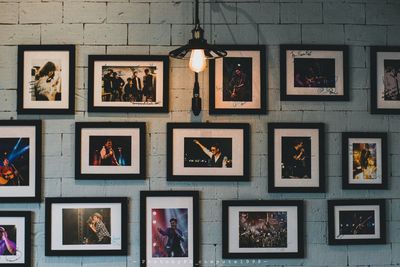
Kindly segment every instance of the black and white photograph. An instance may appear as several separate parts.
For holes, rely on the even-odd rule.
[[[7,202],[39,202],[41,197],[41,125],[41,121],[18,121],[12,120],[10,121],[0,121],[0,200]]]
[[[318,45],[280,45],[281,61],[281,100],[286,101],[349,101],[349,96],[347,75],[348,47],[344,46]]]
[[[19,114],[74,114],[75,84],[75,47],[72,45],[20,45],[18,48],[18,90],[17,105]]]
[[[400,47],[371,47],[371,113],[376,114],[400,114]]]
[[[140,261],[142,267],[180,266],[187,267],[199,266],[199,192],[195,191],[141,191],[140,196],[140,248],[141,254]]]
[[[76,163],[75,165],[76,179],[146,179],[145,149],[146,127],[145,123],[135,122],[76,122]]]
[[[167,123],[167,180],[184,181],[242,181],[249,179],[249,125],[238,123],[223,124],[217,123]]]
[[[329,244],[332,245],[357,244],[382,244],[386,243],[385,226],[385,199],[353,200],[328,200],[328,210]]]
[[[266,84],[266,57],[265,46],[253,45],[230,45],[222,46],[227,52],[227,56],[210,61],[210,114],[267,114],[266,104],[267,91]]]
[[[300,258],[304,256],[303,231],[303,205],[302,201],[291,201],[234,200],[230,201],[223,201],[223,225],[228,226],[223,228],[223,258]]]
[[[45,242],[46,256],[61,256],[122,255],[127,255],[127,206],[128,198],[109,197],[105,198],[76,198],[46,198],[46,238]]]
[[[343,169],[343,189],[387,189],[387,133],[381,133],[349,132],[342,133],[343,151],[343,159],[342,163]]]
[[[268,145],[269,149],[268,160],[268,192],[324,192],[324,147],[324,125],[321,123],[268,123]]]
[[[168,112],[168,71],[169,65],[168,57],[162,56],[133,56],[129,55],[125,56],[113,55],[89,55],[89,102],[88,109],[92,112]]]
[[[31,212],[27,211],[0,211],[0,266],[31,267]]]

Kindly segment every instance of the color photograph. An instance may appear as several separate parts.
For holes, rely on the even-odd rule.
[[[90,157],[89,164],[92,166],[127,166],[131,165],[131,136],[89,136],[89,146],[90,150],[89,157]]]
[[[0,166],[0,186],[29,186],[29,165],[30,159],[29,154],[29,138],[0,138],[0,155],[1,159]]]
[[[287,212],[239,212],[239,247],[244,248],[272,248],[287,247]]]
[[[335,73],[335,59],[313,58],[294,58],[294,86],[297,87],[335,87],[336,78]]]
[[[232,138],[216,138],[186,137],[184,140],[184,167],[207,167],[232,168]]]
[[[63,245],[67,245],[82,244],[86,245],[95,244],[110,244],[111,242],[110,226],[111,220],[110,216],[112,212],[110,208],[79,208],[75,209],[62,209],[63,225],[62,227],[63,231]]]
[[[152,218],[153,222],[152,227],[152,238],[153,248],[152,257],[188,257],[188,209],[152,209]]]
[[[358,211],[339,211],[339,233],[342,235],[352,235],[375,234],[375,216],[373,210],[367,211],[369,210],[362,210]]]
[[[225,57],[223,63],[223,73],[224,77],[223,82],[223,101],[252,101],[252,58],[238,57],[231,58]]]
[[[360,180],[377,179],[377,164],[376,160],[377,156],[376,147],[376,143],[352,143],[353,149],[352,148],[353,153],[353,179]]]
[[[311,137],[282,137],[282,179],[289,179],[293,178],[298,179],[311,179]]]

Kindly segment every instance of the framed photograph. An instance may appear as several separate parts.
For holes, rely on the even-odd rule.
[[[38,120],[0,120],[0,198],[2,202],[41,202],[41,147],[42,146],[41,129],[42,123]]]
[[[223,226],[222,231],[223,235],[222,242],[223,258],[304,258],[303,217],[303,201],[291,200],[284,201],[278,200],[232,200],[232,201],[222,201],[223,211],[222,224]]]
[[[371,114],[400,114],[400,47],[382,47],[376,46],[370,48],[371,58]]]
[[[249,132],[250,124],[242,123],[167,123],[167,179],[174,181],[248,181],[250,176],[249,173],[250,160],[249,149],[250,136]]]
[[[122,113],[137,112],[163,112],[168,113],[169,66],[169,60],[168,56],[122,55],[89,55],[89,71],[88,94],[88,112],[118,112]]]
[[[343,189],[387,189],[387,179],[388,175],[387,164],[387,133],[371,133],[347,132],[342,134],[342,146]]]
[[[336,45],[280,45],[281,87],[281,101],[349,101],[348,76],[348,47]]]
[[[75,104],[75,45],[18,45],[18,77],[17,110],[18,114],[74,114]]]
[[[356,200],[352,199],[350,200],[328,200],[328,220],[329,242],[330,245],[372,244],[386,244],[385,208],[385,199],[364,199]]]
[[[139,122],[76,122],[76,150],[75,175],[76,179],[146,179],[146,158],[145,154],[146,144],[146,124]]]
[[[0,260],[0,266],[5,266],[9,267],[13,266],[18,267],[31,267],[31,211],[0,211]]]
[[[140,196],[140,241],[141,267],[170,267],[175,266],[190,267],[199,266],[199,191],[141,191]]]
[[[71,198],[46,198],[45,209],[45,256],[94,256],[127,255],[127,242],[128,236],[127,227],[128,223],[127,210],[128,198],[110,197],[105,198],[97,197],[88,198],[86,197],[73,197]]]
[[[268,160],[268,192],[325,192],[324,149],[324,123],[268,123],[268,145],[269,149]]]
[[[265,46],[261,45],[219,45],[227,51],[227,57],[219,58],[210,61],[209,77],[210,87],[209,100],[210,114],[266,114],[267,110],[266,103],[267,103],[266,68],[266,57]]]

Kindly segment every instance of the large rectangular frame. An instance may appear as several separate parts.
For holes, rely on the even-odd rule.
[[[141,122],[76,122],[75,137],[75,179],[88,179],[92,180],[97,179],[111,179],[109,180],[118,179],[146,179],[146,124]],[[140,129],[139,138],[140,150],[138,154],[140,155],[140,164],[138,173],[124,174],[83,174],[81,170],[82,170],[82,156],[81,158],[82,142],[81,138],[82,136],[82,129],[95,129],[97,128],[103,128],[110,129],[114,128],[127,129],[131,128]]]
[[[304,258],[304,220],[304,205],[303,201],[299,200],[228,200],[226,201],[222,201],[222,244],[223,258]],[[269,207],[273,206],[278,207],[283,207],[292,206],[297,207],[297,244],[298,252],[273,252],[269,253],[259,252],[252,253],[248,252],[238,253],[233,253],[229,252],[229,246],[230,242],[229,237],[229,228],[233,223],[229,221],[229,207],[237,207],[239,206],[247,207],[251,206],[256,207]]]
[[[328,235],[329,245],[355,245],[378,244],[386,244],[386,208],[385,199],[342,199],[340,200],[328,200]],[[380,237],[375,239],[366,239],[368,238],[360,239],[336,239],[335,236],[335,210],[334,210],[336,206],[371,206],[371,205],[379,207],[379,213]]]
[[[199,196],[199,191],[141,191],[140,194],[140,267],[147,267],[147,261],[146,263],[147,255],[146,251],[147,247],[147,218],[146,214],[147,212],[147,201],[146,203],[148,197],[159,197],[163,198],[174,197],[191,197],[193,200],[193,212],[192,216],[193,226],[193,257],[192,266],[199,266],[199,243],[200,231],[199,227],[200,223]],[[171,260],[174,258],[166,258]],[[171,266],[170,264],[165,266]]]
[[[88,84],[88,112],[101,112],[124,113],[168,113],[169,103],[169,56],[141,55],[89,55]],[[96,61],[119,61],[123,62],[132,61],[146,61],[151,62],[158,61],[163,67],[162,79],[163,85],[162,92],[163,90],[162,107],[154,107],[142,105],[129,107],[124,107],[118,106],[114,107],[110,106],[109,107],[105,106],[94,106],[94,94],[95,90],[94,85],[94,66]]]
[[[172,181],[248,181],[250,178],[250,125],[246,123],[167,123],[167,180]],[[173,133],[175,129],[192,129],[207,130],[218,129],[227,130],[234,129],[243,131],[243,136],[242,134],[243,142],[242,154],[243,158],[243,173],[240,175],[203,175],[173,174],[173,168],[174,164],[173,159],[174,152]]]
[[[229,56],[229,52],[252,52],[259,52],[259,68],[260,72],[257,74],[260,80],[259,89],[259,100],[260,108],[244,108],[240,103],[237,108],[220,108],[216,107],[216,97],[215,99],[216,91],[216,60],[224,60],[224,58],[211,60],[209,64],[209,102],[210,114],[267,114],[267,89],[268,91],[266,80],[266,49],[264,45],[219,45],[219,47],[227,51]]]
[[[279,193],[286,192],[290,193],[295,192],[325,192],[325,163],[324,159],[325,153],[324,145],[325,140],[324,135],[324,123],[268,123],[268,146],[269,150],[268,157],[268,192],[277,192]],[[318,186],[306,187],[299,187],[281,186],[277,187],[275,181],[275,129],[303,129],[318,130],[318,152],[319,156],[318,173]]]
[[[45,198],[45,256],[115,256],[119,255],[124,256],[128,255],[128,249],[127,251],[128,243],[128,198],[124,197],[69,197],[65,198]],[[52,236],[52,204],[95,204],[97,203],[114,203],[121,204],[121,223],[120,227],[121,231],[121,250],[52,250],[51,246]]]
[[[283,45],[280,45],[280,82],[281,90],[280,97],[281,101],[349,101],[350,98],[348,80],[348,46],[340,45],[296,45],[287,44]],[[312,95],[302,94],[292,95],[288,94],[287,89],[287,58],[286,54],[287,50],[294,50],[298,51],[300,50],[305,52],[300,56],[307,55],[312,51],[317,51],[321,52],[326,51],[339,51],[343,52],[343,78],[342,76],[343,95],[337,95],[331,94],[332,90],[329,88],[321,88],[328,93],[324,95]]]
[[[18,79],[17,102],[17,110],[18,114],[74,114],[75,110],[75,45],[18,45]],[[69,68],[68,72],[69,76],[68,78],[69,84],[68,93],[69,93],[67,101],[68,101],[68,108],[59,108],[55,109],[49,108],[24,108],[24,75],[25,53],[26,51],[33,52],[53,52],[60,51],[69,53]]]
[[[369,133],[361,132],[343,132],[342,135],[342,188],[345,189],[387,189],[388,183],[388,167],[387,160],[388,156],[387,151],[387,133],[381,132],[367,132]],[[378,184],[355,184],[349,183],[349,163],[348,159],[349,155],[349,138],[358,138],[362,139],[367,138],[381,139],[381,146],[382,150],[381,153],[382,183]]]

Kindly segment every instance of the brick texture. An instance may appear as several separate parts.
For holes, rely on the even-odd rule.
[[[208,42],[219,44],[266,44],[267,52],[268,116],[212,116],[208,114],[208,72],[200,74],[200,82],[203,110],[201,116],[195,118],[190,111],[194,74],[187,68],[188,60],[170,60],[170,114],[87,114],[88,55],[99,54],[143,55],[156,54],[163,55],[190,39],[194,12],[192,0],[0,0],[0,119],[43,119],[43,193],[45,197],[92,196],[126,196],[131,199],[129,222],[129,257],[44,257],[44,204],[0,204],[2,210],[31,210],[35,212],[33,219],[33,267],[109,267],[139,267],[140,237],[139,190],[201,190],[200,226],[201,230],[200,243],[202,266],[215,267],[279,266],[350,267],[394,267],[400,265],[400,165],[395,163],[400,162],[400,115],[373,115],[369,114],[370,74],[369,46],[374,45],[400,45],[400,0],[232,0],[200,1],[200,18]],[[251,182],[223,183],[171,183],[166,181],[166,122],[247,122],[251,124]],[[269,259],[265,261],[230,261],[222,259],[221,214],[221,199],[304,199],[306,204],[305,221],[305,259]],[[147,179],[143,181],[78,181],[74,179],[75,147],[75,121],[94,121],[146,121],[148,134],[147,155]],[[76,117],[50,116],[16,116],[17,83],[17,46],[24,44],[76,44]],[[267,194],[268,165],[267,126],[268,122],[324,122],[326,127],[326,181],[328,188],[326,194]],[[347,102],[279,102],[280,87],[279,44],[337,44],[349,46],[349,87],[351,100]],[[387,213],[388,243],[384,245],[352,246],[328,246],[327,241],[328,234],[326,200],[338,198],[377,198],[387,198]],[[381,131],[389,133],[390,190],[341,190],[341,135],[342,131]]]

